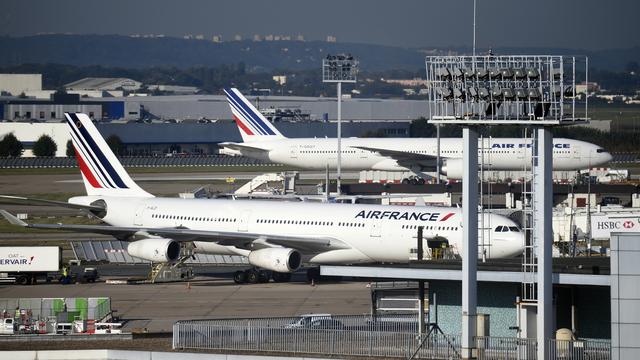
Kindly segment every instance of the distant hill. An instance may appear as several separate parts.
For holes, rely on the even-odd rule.
[[[173,66],[181,68],[200,66],[212,67],[224,64],[236,64],[243,61],[250,71],[281,69],[297,70],[319,68],[323,57],[330,53],[349,52],[359,58],[363,69],[373,71],[395,69],[415,70],[424,66],[424,57],[427,53],[436,54],[468,52],[468,49],[455,48],[411,49],[396,47],[366,44],[286,41],[234,41],[219,43],[203,40],[191,40],[176,38],[138,38],[116,35],[40,35],[23,37],[0,37],[0,66],[33,63],[56,63],[82,66],[97,65],[131,68],[137,68],[157,66]],[[591,67],[610,70],[622,70],[630,61],[640,61],[640,47],[635,48],[603,51],[589,51],[558,49],[494,49],[494,53],[536,53],[585,54],[590,56]]]

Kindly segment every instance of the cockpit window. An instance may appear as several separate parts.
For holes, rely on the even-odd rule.
[[[494,231],[497,232],[510,232],[508,231],[516,232],[520,232],[519,228],[515,226],[497,226]]]
[[[599,148],[595,151],[598,153],[604,153],[605,151],[605,149],[601,148]]]

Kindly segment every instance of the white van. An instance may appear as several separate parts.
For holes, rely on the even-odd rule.
[[[6,335],[9,334],[13,334],[15,333],[14,324],[14,319],[12,318],[2,318],[4,319],[0,319],[0,334]]]

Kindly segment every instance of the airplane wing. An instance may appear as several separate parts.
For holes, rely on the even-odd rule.
[[[242,232],[195,230],[184,228],[156,228],[134,227],[120,227],[105,225],[42,224],[29,224],[17,218],[5,210],[0,209],[0,214],[12,224],[32,229],[63,230],[77,232],[84,232],[111,235],[120,240],[127,241],[133,241],[154,236],[165,237],[182,242],[200,241],[205,242],[215,242],[221,245],[232,246],[249,249],[254,241],[258,240],[262,244],[278,245],[293,248],[305,254],[313,254],[333,250],[352,248],[340,240],[331,237],[317,236],[286,236],[280,235]]]
[[[228,142],[223,142],[218,144],[220,146],[231,149],[232,150],[243,151],[263,152],[267,152],[268,150],[257,146],[253,146],[240,143]]]
[[[436,165],[437,157],[432,155],[422,154],[415,153],[397,150],[393,150],[377,148],[362,146],[351,146],[351,147],[373,152],[376,152],[383,156],[391,158],[397,161],[401,165],[409,167],[412,165],[420,165],[424,167],[429,167],[435,169]]]
[[[104,206],[96,205],[86,205],[67,203],[69,202],[51,200],[43,199],[29,198],[16,196],[6,195],[0,195],[0,202],[5,203],[17,203],[31,205],[51,205],[75,209],[95,211],[103,211],[105,210]]]

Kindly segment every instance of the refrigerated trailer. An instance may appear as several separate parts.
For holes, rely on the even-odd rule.
[[[60,270],[61,256],[61,249],[56,246],[31,246],[19,247],[8,246],[4,247],[0,247],[0,282],[10,282],[23,285],[32,284],[36,284],[39,279],[49,280],[48,275],[49,272],[57,272]]]

